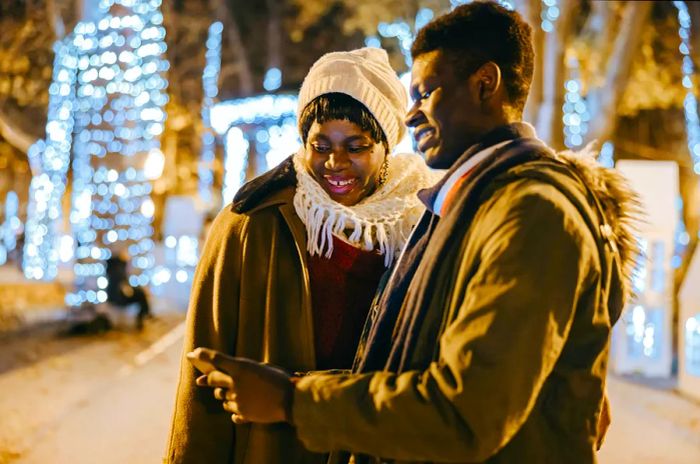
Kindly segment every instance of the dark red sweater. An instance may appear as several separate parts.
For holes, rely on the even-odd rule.
[[[333,236],[333,253],[330,259],[320,256],[309,256],[308,259],[313,311],[317,369],[351,369],[357,345],[373,298],[381,277],[385,270],[384,257],[376,251],[365,251],[354,247]]]

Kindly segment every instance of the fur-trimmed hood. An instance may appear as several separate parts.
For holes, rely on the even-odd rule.
[[[619,251],[624,296],[625,300],[630,294],[632,275],[640,251],[637,237],[640,223],[644,220],[644,214],[638,194],[631,187],[628,181],[618,170],[604,167],[596,160],[597,152],[589,145],[580,151],[566,151],[558,152],[555,156],[558,160],[572,168],[591,192],[595,195],[605,216],[605,220],[609,228],[602,227],[601,231],[605,239],[611,242]]]

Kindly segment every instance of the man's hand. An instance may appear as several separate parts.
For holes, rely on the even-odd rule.
[[[199,347],[186,356],[195,364],[210,364],[216,368],[197,379],[197,385],[215,387],[215,396],[224,402],[224,409],[232,413],[234,422],[240,423],[245,422],[270,423],[286,421],[290,420],[291,403],[293,394],[293,386],[290,375],[283,370],[248,359],[231,357],[217,351]]]

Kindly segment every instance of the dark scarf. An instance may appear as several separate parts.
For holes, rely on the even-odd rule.
[[[416,227],[372,313],[374,320],[359,349],[356,370],[360,372],[383,370],[398,372],[413,368],[426,368],[435,356],[442,317],[430,318],[434,326],[429,328],[430,340],[417,340],[425,319],[433,291],[436,287],[437,268],[445,261],[452,248],[449,243],[460,242],[483,200],[481,195],[495,177],[518,165],[548,156],[552,151],[534,136],[531,126],[519,122],[493,130],[462,155],[437,185],[419,192],[419,196],[428,208]],[[470,175],[469,180],[462,185],[448,213],[440,219],[432,210],[434,200],[444,183],[461,164],[478,152],[506,140],[512,140],[478,165]],[[414,356],[416,343],[428,344],[433,350],[420,350],[421,359]]]

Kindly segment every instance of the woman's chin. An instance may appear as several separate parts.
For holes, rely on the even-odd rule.
[[[335,194],[329,192],[329,196],[330,196],[332,200],[345,206],[353,206],[361,200],[355,198],[356,196],[352,194]]]

